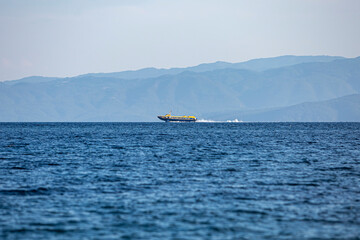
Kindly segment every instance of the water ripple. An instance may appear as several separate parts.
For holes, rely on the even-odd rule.
[[[147,123],[0,123],[0,239],[360,239],[360,123],[205,123],[183,124]]]

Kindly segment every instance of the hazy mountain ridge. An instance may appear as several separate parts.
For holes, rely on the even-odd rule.
[[[307,102],[287,107],[265,110],[247,111],[233,112],[211,113],[206,115],[208,119],[220,121],[224,121],[234,119],[245,121],[268,122],[360,122],[360,94],[354,94],[325,101],[311,102]]]
[[[72,77],[73,78],[95,77],[102,78],[110,78],[133,79],[156,78],[165,75],[176,75],[186,71],[197,72],[203,72],[216,70],[230,68],[257,71],[263,71],[275,68],[279,68],[308,62],[328,62],[344,58],[337,56],[299,56],[285,55],[287,56],[282,56],[270,58],[265,58],[255,59],[243,62],[235,63],[224,62],[220,61],[212,63],[205,63],[190,67],[180,68],[159,69],[157,68],[142,68],[144,69],[126,71],[109,73],[90,73]],[[4,83],[9,84],[13,84],[27,82],[27,83],[44,82],[61,79],[56,77],[31,76],[17,80],[7,81]]]
[[[39,83],[52,81],[62,79],[62,78],[55,77],[51,77],[35,76],[30,76],[32,77],[27,77],[17,80],[7,81],[3,82],[8,85],[12,85],[20,83]]]
[[[186,71],[197,72],[204,72],[222,69],[232,68],[233,69],[240,69],[256,71],[263,71],[271,69],[276,68],[284,67],[297,64],[309,62],[329,62],[338,59],[343,59],[342,57],[334,56],[296,56],[288,55],[286,56],[282,56],[270,58],[265,58],[255,59],[243,62],[236,63],[232,63],[220,61],[213,63],[206,63],[191,67],[179,68],[162,69],[152,68],[148,68],[137,70],[131,71],[127,71],[111,73],[95,73],[87,74],[84,76],[105,77],[112,77],[130,79],[134,79],[154,77],[158,77],[164,75],[175,75]]]
[[[177,74],[169,74],[151,78],[140,79],[120,79],[116,77],[79,76],[72,78],[58,78],[47,81],[7,83],[0,84],[0,121],[156,121],[156,115],[163,114],[171,110],[176,114],[192,114],[202,118],[208,117],[206,113],[223,111],[234,112],[245,111],[257,109],[280,108],[307,102],[322,101],[360,93],[360,58],[348,59],[336,59],[330,62],[310,62],[262,71],[225,68],[202,72],[184,71]]]

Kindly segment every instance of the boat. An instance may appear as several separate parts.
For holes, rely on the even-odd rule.
[[[194,116],[171,116],[171,110],[169,114],[157,116],[160,120],[162,120],[166,122],[172,121],[177,122],[193,122],[197,121],[197,118]]]

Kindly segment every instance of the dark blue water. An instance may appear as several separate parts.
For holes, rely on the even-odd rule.
[[[1,123],[0,128],[0,239],[7,239],[322,239],[360,239],[360,123],[173,123],[25,123],[19,124]]]

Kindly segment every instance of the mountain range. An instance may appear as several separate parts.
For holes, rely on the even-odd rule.
[[[172,110],[174,114],[194,115],[203,119],[223,120],[236,119],[248,121],[360,121],[360,57],[352,58],[325,56],[282,56],[273,58],[256,59],[239,63],[216,62],[185,68],[158,69],[152,68],[111,73],[91,73],[69,78],[43,77],[30,77],[12,81],[0,82],[0,121],[42,121],[157,121],[156,116]]]

